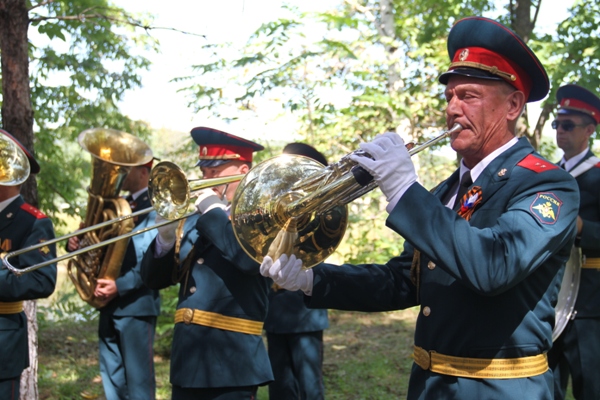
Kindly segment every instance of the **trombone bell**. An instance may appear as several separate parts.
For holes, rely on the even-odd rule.
[[[182,169],[174,163],[168,161],[164,161],[157,164],[152,170],[149,179],[148,190],[151,203],[157,214],[166,219],[173,220],[182,218],[187,211],[191,199],[195,191],[227,184],[239,181],[245,176],[242,174],[206,179],[188,180]]]

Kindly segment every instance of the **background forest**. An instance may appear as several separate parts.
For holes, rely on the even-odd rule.
[[[519,135],[526,136],[541,153],[556,160],[554,138],[543,134],[555,108],[555,90],[564,83],[577,83],[599,93],[600,5],[596,0],[574,0],[550,33],[538,30],[540,12],[557,4],[547,0],[419,0],[346,0],[332,1],[329,9],[305,12],[298,1],[286,5],[284,16],[262,24],[241,45],[209,39],[204,32],[183,31],[177,26],[156,26],[154,15],[129,12],[123,3],[100,0],[48,0],[44,1],[0,0],[1,113],[0,126],[34,150],[42,172],[28,180],[23,191],[26,199],[51,217],[59,235],[75,230],[86,212],[86,188],[90,180],[90,155],[78,146],[77,134],[90,127],[105,127],[126,131],[142,138],[153,148],[156,158],[175,161],[193,178],[197,173],[194,169],[196,149],[187,132],[173,131],[128,117],[122,109],[127,92],[144,85],[143,72],[152,66],[149,55],[162,50],[153,32],[166,29],[183,36],[195,35],[202,38],[197,60],[192,62],[186,75],[171,77],[172,84],[185,98],[192,111],[234,126],[251,115],[269,115],[264,130],[231,132],[265,144],[266,150],[259,155],[259,161],[277,155],[286,142],[300,139],[316,146],[332,163],[383,131],[395,130],[408,141],[422,142],[445,129],[443,89],[436,77],[447,65],[446,37],[453,23],[466,15],[482,15],[500,20],[525,39],[546,67],[551,81],[551,92],[545,100],[530,105],[519,126]],[[384,200],[377,189],[350,204],[350,226],[332,261],[383,262],[402,251],[402,240],[385,227]],[[40,338],[47,331],[54,340],[58,331],[63,333],[59,341],[39,341],[44,346],[84,346],[88,352],[96,352],[93,328],[97,312],[80,301],[67,280],[52,298],[28,310],[40,319]],[[423,186],[430,188],[448,174],[457,161],[445,142],[413,157]],[[176,296],[175,290],[165,290],[162,295],[163,313],[158,329],[157,347],[166,358]],[[38,397],[35,367],[28,378],[29,396]],[[46,377],[64,372],[39,368],[46,388],[56,394],[56,387],[47,385]],[[265,135],[270,124],[285,127],[285,132],[276,136]],[[79,323],[93,334],[72,335],[65,327],[76,330]],[[79,376],[74,371],[71,380],[91,384],[94,376]],[[387,320],[369,324],[389,326],[389,315],[360,317]],[[410,317],[405,327],[392,329],[409,331],[404,335],[410,343]],[[386,373],[375,369],[367,373],[383,377]],[[381,398],[385,396],[364,394],[361,398]],[[331,351],[344,343],[331,342]],[[200,3],[195,10],[180,11],[202,13]],[[335,314],[341,322],[346,314]],[[390,399],[401,395],[393,391]]]

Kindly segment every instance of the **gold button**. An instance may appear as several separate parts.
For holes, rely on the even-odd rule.
[[[204,263],[204,259],[203,258],[199,258],[197,261],[198,264],[202,264]]]
[[[188,325],[192,322],[193,318],[194,311],[195,310],[187,308],[189,309],[185,309],[183,315],[183,322],[187,325]]]
[[[433,261],[429,261],[427,267],[429,268],[427,269],[433,270],[436,266],[436,265]]]
[[[190,293],[194,294],[196,292],[196,288],[197,287],[193,286],[191,287],[190,288]]]
[[[430,307],[426,306],[423,309],[423,315],[425,316],[429,316],[431,312],[431,311]]]

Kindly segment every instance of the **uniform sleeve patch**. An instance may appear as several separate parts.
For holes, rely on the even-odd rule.
[[[538,193],[531,205],[530,208],[531,213],[543,224],[553,224],[557,221],[562,203],[553,193]]]
[[[42,212],[30,204],[25,203],[21,205],[21,209],[22,209],[32,215],[37,219],[40,219],[48,217]]]
[[[535,172],[538,173],[560,168],[558,166],[548,161],[538,157],[532,154],[530,154],[519,162],[517,165]]]

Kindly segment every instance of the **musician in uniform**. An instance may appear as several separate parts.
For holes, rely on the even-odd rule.
[[[544,69],[534,54],[516,34],[498,22],[480,17],[468,17],[456,22],[447,38],[451,67],[438,78],[445,86],[447,127],[459,123],[463,129],[451,135],[451,146],[462,158],[459,169],[430,193],[418,183],[414,167],[403,141],[396,132],[385,133],[360,146],[372,159],[358,152],[350,157],[371,174],[388,201],[388,226],[405,238],[404,252],[383,265],[376,264],[335,266],[324,264],[302,271],[302,261],[283,255],[275,262],[266,256],[260,270],[284,288],[304,290],[309,307],[367,311],[384,311],[419,306],[413,349],[414,362],[408,388],[408,399],[553,399],[553,378],[545,355],[551,347],[556,302],[565,266],[574,241],[579,194],[575,180],[562,169],[537,154],[526,138],[515,138],[516,123],[526,103],[544,98],[548,94],[549,83]]]
[[[549,356],[550,364],[554,372],[555,384],[555,399],[564,399],[570,373],[572,380],[572,389],[575,399],[600,399],[600,381],[597,374],[600,369],[600,193],[600,159],[594,155],[590,149],[590,140],[600,122],[600,98],[592,92],[576,84],[569,84],[559,88],[557,92],[558,111],[551,128],[556,129],[556,144],[564,153],[559,165],[568,171],[576,179],[580,193],[580,202],[575,245],[580,248],[583,257],[579,288],[574,311],[574,319],[568,322],[563,332],[555,342]]]
[[[154,399],[156,388],[153,347],[157,317],[160,313],[160,303],[159,292],[144,285],[140,272],[142,258],[150,243],[156,235],[156,229],[131,237],[120,269],[119,276],[116,280],[102,278],[98,278],[94,295],[100,302],[100,314],[98,330],[99,344],[99,361],[103,387],[107,400],[119,399],[142,400]],[[152,165],[151,161],[144,165],[131,167],[122,184],[121,191],[129,193],[127,199],[133,212],[151,207],[148,191],[148,180]],[[155,223],[155,211],[136,217],[134,231],[140,230]],[[72,251],[79,248],[78,237],[69,238],[68,250]]]
[[[23,311],[23,301],[45,298],[51,295],[55,289],[57,274],[56,264],[54,263],[25,274],[17,276],[3,266],[0,270],[0,341],[2,345],[0,351],[0,399],[19,400],[20,377],[23,370],[29,366],[29,359],[27,317]],[[51,220],[39,210],[26,202],[20,194],[21,185],[11,185],[1,184],[0,189],[0,246],[3,252],[11,252],[54,239],[55,235]],[[56,245],[51,244],[9,259],[10,264],[18,268],[24,268],[56,258]],[[20,142],[7,132],[0,129],[0,133],[16,143],[26,155],[29,161],[31,174],[37,174],[41,168],[32,155]]]
[[[288,291],[274,284],[269,294],[269,308],[265,323],[268,345],[268,352],[272,367],[275,380],[269,386],[269,399],[300,399],[313,400],[324,399],[325,390],[322,373],[323,357],[323,330],[329,327],[328,314],[327,309],[310,309],[305,306],[302,291]],[[283,148],[283,154],[294,154],[309,157],[319,162],[325,166],[328,164],[326,158],[312,146],[304,143],[290,143]]]
[[[273,378],[266,348],[262,339],[263,323],[267,313],[269,281],[259,274],[259,264],[245,253],[235,238],[229,216],[230,204],[239,182],[200,191],[195,204],[198,213],[179,224],[170,224],[160,228],[156,239],[151,245],[143,260],[142,275],[144,281],[150,288],[159,289],[180,283],[172,347],[170,377],[173,399],[254,399],[259,386],[268,384]],[[264,148],[260,144],[214,129],[199,126],[191,131],[192,137],[199,147],[199,166],[205,179],[248,173],[254,152]]]

